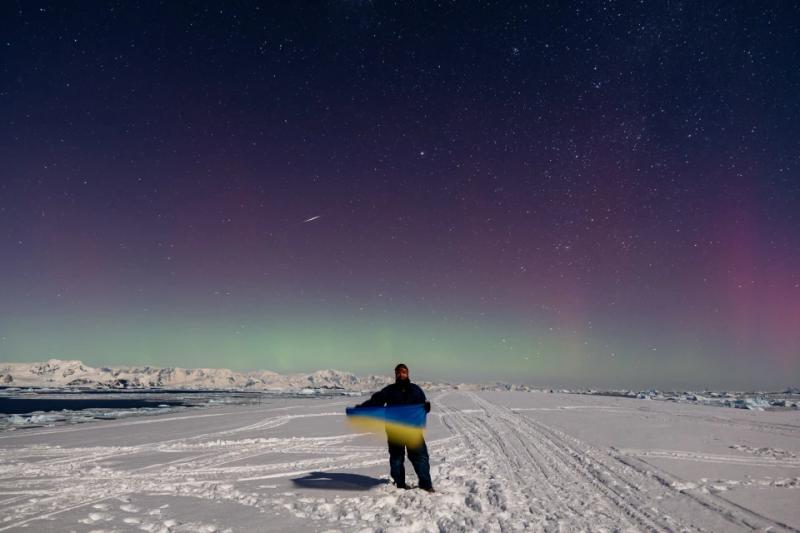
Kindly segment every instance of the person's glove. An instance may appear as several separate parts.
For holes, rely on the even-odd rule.
[[[426,401],[424,405],[425,412],[428,413],[431,411],[431,405],[430,401]]]

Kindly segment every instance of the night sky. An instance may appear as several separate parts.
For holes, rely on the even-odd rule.
[[[782,387],[800,383],[800,8],[795,2],[389,2],[347,1],[274,7],[243,1],[182,6],[175,2],[8,2],[0,3],[0,362],[78,358],[91,365],[142,365],[305,371],[323,368],[387,374],[399,360],[410,364],[412,379],[505,380],[545,386]]]

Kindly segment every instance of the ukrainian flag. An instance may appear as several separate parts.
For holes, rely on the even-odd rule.
[[[358,429],[373,432],[385,431],[388,439],[392,444],[404,445],[410,448],[417,448],[423,443],[426,415],[424,404],[416,404],[382,407],[352,407],[346,409],[347,418],[350,424]]]

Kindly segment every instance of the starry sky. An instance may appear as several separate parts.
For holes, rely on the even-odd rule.
[[[0,362],[79,358],[90,365],[138,365],[267,369],[284,372],[334,368],[361,373],[389,373],[398,360],[410,364],[412,379],[503,380],[545,386],[775,388],[800,384],[800,10],[794,2],[350,2],[196,2],[3,2],[0,14]]]

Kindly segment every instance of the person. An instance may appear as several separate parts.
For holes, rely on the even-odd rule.
[[[419,446],[412,447],[401,443],[388,442],[390,469],[390,474],[396,486],[405,489],[409,488],[405,482],[405,476],[404,457],[407,449],[408,457],[419,479],[419,488],[431,493],[435,492],[433,488],[430,474],[428,450],[423,437]],[[372,395],[370,399],[362,403],[358,407],[376,407],[423,404],[426,412],[430,412],[430,405],[422,389],[417,385],[410,382],[408,366],[400,362],[395,368],[395,383],[389,385]]]

